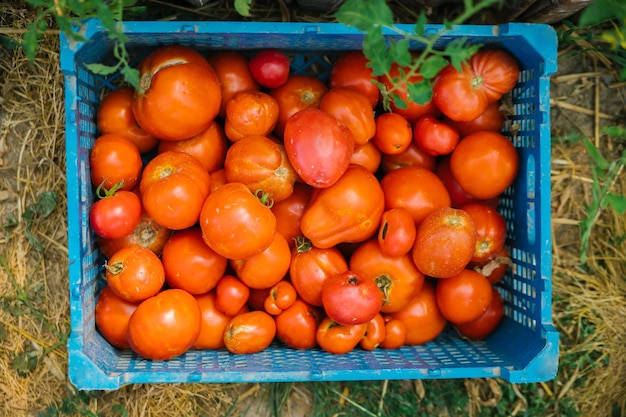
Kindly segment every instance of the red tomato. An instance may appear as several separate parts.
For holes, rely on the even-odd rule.
[[[158,148],[158,153],[162,153],[166,151],[177,151],[187,153],[199,160],[209,173],[219,169],[223,167],[227,149],[227,141],[222,127],[218,122],[214,121],[208,128],[199,134],[189,139],[177,141],[160,141]]]
[[[266,49],[258,52],[250,59],[249,64],[250,71],[255,80],[264,87],[269,88],[278,88],[286,83],[290,72],[290,62],[288,56],[282,51],[274,49]]]
[[[381,152],[378,148],[371,140],[366,143],[361,145],[356,145],[350,160],[350,164],[353,164],[362,166],[372,173],[376,173],[380,165],[382,158]]]
[[[375,118],[376,127],[375,134],[373,138],[373,142],[381,152],[387,155],[395,155],[400,154],[408,149],[413,139],[413,130],[411,125],[405,117],[397,113],[383,113]]]
[[[519,158],[515,147],[507,138],[496,132],[480,131],[465,137],[452,152],[450,160],[450,168],[459,185],[468,193],[478,199],[486,200],[500,195],[513,181],[517,174],[519,166]]]
[[[501,251],[504,246],[506,235],[506,222],[503,216],[492,207],[482,203],[468,203],[460,208],[470,215],[474,224],[476,232],[476,241],[475,250],[471,262],[479,263],[484,262],[494,257]]]
[[[284,146],[264,136],[247,136],[232,144],[227,153],[224,165],[226,180],[230,182],[239,182],[245,184],[251,192],[261,191],[267,194],[274,203],[288,198],[293,192],[294,184],[298,177],[287,156]]]
[[[423,168],[411,167],[403,167],[394,170],[385,175],[380,183],[384,193],[385,209],[388,210],[395,208],[403,208],[411,214],[416,224],[421,223],[426,216],[438,209],[445,207],[449,207],[451,202],[449,194],[442,182],[433,172]]]
[[[383,304],[379,311],[386,313],[394,312],[403,308],[411,299],[417,293],[421,290],[425,277],[415,266],[409,254],[397,257],[388,257],[384,255],[375,239],[371,239],[357,248],[350,259],[349,266],[350,270],[364,277],[373,279],[382,295]]]
[[[333,321],[330,317],[325,317],[318,327],[316,334],[316,339],[319,346],[325,351],[335,354],[344,354],[353,350],[361,341],[367,330],[367,323],[348,325],[343,325]]]
[[[211,349],[220,349],[225,347],[224,342],[223,335],[227,325],[231,317],[220,311],[216,306],[216,295],[214,290],[206,293],[194,296],[197,302],[201,312],[201,327],[200,332],[193,344],[191,348],[200,350]]]
[[[343,242],[359,242],[367,239],[377,232],[382,214],[384,210],[384,196],[380,184],[374,175],[362,166],[352,165],[338,181],[330,187],[322,189],[314,194],[302,218],[301,225],[302,232],[316,247],[325,248],[331,247]]]
[[[486,200],[480,200],[470,195],[459,185],[450,168],[450,156],[446,156],[439,159],[435,172],[441,180],[448,191],[451,199],[451,206],[455,208],[459,208],[466,204],[473,202],[482,202],[495,208],[499,203],[500,198],[496,197]]]
[[[483,262],[477,263],[470,262],[469,267],[485,276],[489,280],[492,285],[502,280],[508,268],[512,265],[512,261],[507,250],[504,246],[495,256]]]
[[[329,277],[325,282],[322,288],[322,304],[327,315],[336,322],[341,324],[350,325],[366,323],[373,319],[376,314],[379,313],[383,302],[382,292],[378,288],[376,282],[371,278],[361,273],[356,273],[353,271],[347,271],[343,273]]]
[[[379,347],[383,349],[397,349],[403,346],[405,343],[407,335],[407,328],[403,321],[386,316],[385,319],[385,338],[380,342]]]
[[[419,147],[415,141],[411,140],[409,145],[405,150],[398,154],[382,154],[381,168],[383,173],[386,174],[396,169],[408,166],[411,166],[425,169],[431,171],[435,171],[436,159],[434,156],[427,154],[424,150]]]
[[[231,275],[224,275],[217,283],[215,291],[216,296],[215,303],[217,310],[229,316],[234,316],[243,309],[250,297],[251,289],[235,276]]]
[[[141,92],[134,95],[132,109],[138,125],[151,135],[163,140],[179,140],[191,138],[207,129],[218,114],[221,104],[221,92],[219,80],[213,68],[203,56],[192,48],[180,45],[171,45],[158,48],[143,59],[139,64]]]
[[[418,119],[414,127],[413,133],[413,137],[417,144],[428,153],[434,156],[447,155],[451,153],[459,142],[459,133],[454,127],[446,122],[439,120],[432,116],[426,115]]]
[[[162,226],[174,230],[181,230],[192,226],[197,223],[204,202],[210,190],[210,177],[203,165],[194,157],[184,152],[166,151],[154,157],[146,166],[140,182],[140,190],[144,207],[149,216]]]
[[[210,193],[212,193],[218,188],[228,182],[226,179],[225,171],[223,168],[214,171],[210,173]]]
[[[284,145],[290,162],[301,179],[308,184],[316,188],[326,188],[336,183],[339,178],[345,173],[350,163],[350,159],[354,149],[355,143],[353,134],[344,124],[321,110],[312,108],[300,111],[289,118],[285,125],[284,134]]]
[[[90,210],[89,218],[91,227],[97,235],[105,239],[119,239],[124,237],[130,235],[137,226],[141,218],[142,210],[141,202],[138,196],[133,192],[124,190],[116,191],[112,190],[113,193],[106,192],[104,196],[93,204]]]
[[[295,248],[292,249],[292,255],[289,272],[290,279],[299,296],[306,302],[314,306],[322,306],[322,301],[321,294],[323,285],[329,277],[348,271],[348,266],[344,257],[336,247],[322,248],[314,247],[308,239],[304,238],[299,238]]]
[[[284,237],[279,233],[274,233],[273,239],[269,246],[260,252],[242,259],[231,259],[230,264],[233,269],[241,281],[249,287],[256,289],[270,288],[284,278],[289,269],[291,257],[291,252],[288,244]]]
[[[362,51],[356,50],[354,51],[348,51],[342,54],[334,63],[332,67],[329,83],[331,88],[350,88],[359,91],[367,97],[372,107],[375,108],[379,100],[380,95],[380,91],[375,82],[379,81],[379,76],[372,76],[372,69],[367,65],[369,61]]]
[[[399,257],[409,253],[412,249],[415,241],[416,231],[416,226],[412,216],[406,209],[398,207],[387,210],[383,213],[377,238],[381,253],[388,257]]]
[[[96,139],[90,153],[90,176],[92,185],[95,187],[101,186],[107,190],[116,186],[121,190],[132,190],[139,181],[143,164],[139,151],[135,145],[123,136],[119,134],[105,134]]]
[[[418,269],[427,276],[438,278],[450,278],[460,273],[469,263],[474,253],[476,238],[476,232],[471,217],[463,210],[446,207],[437,210],[427,216],[418,226],[415,243],[412,253],[413,259]]]
[[[165,273],[165,279],[169,287],[184,289],[193,295],[205,293],[213,289],[224,273],[228,262],[224,257],[216,253],[204,243],[200,228],[194,227],[175,232],[165,245],[161,258]]]
[[[458,324],[454,326],[461,336],[474,340],[482,340],[489,336],[495,329],[501,321],[504,315],[504,300],[497,290],[492,287],[492,296],[491,301],[487,309],[479,318],[471,322],[463,324]]]
[[[127,301],[136,303],[144,300],[157,294],[161,289],[165,281],[163,267],[161,262],[157,256],[149,249],[137,245],[133,245],[122,249],[115,253],[109,260],[106,265],[106,278],[108,285],[117,296]]]
[[[197,339],[202,325],[202,313],[195,298],[184,290],[176,289],[168,289],[142,302],[130,318],[128,333],[128,340],[132,350],[146,359],[159,360],[167,360],[185,353]]]
[[[295,349],[310,349],[317,345],[316,335],[321,313],[318,309],[300,299],[296,299],[293,304],[275,317],[277,337],[288,346]]]
[[[247,354],[259,352],[267,348],[273,340],[276,334],[276,325],[274,319],[268,314],[263,311],[253,311],[245,313],[239,314],[230,320],[224,332],[224,341],[226,349],[233,354]]]
[[[504,126],[505,117],[500,108],[500,101],[494,101],[489,104],[483,113],[475,119],[465,122],[454,121],[450,119],[446,120],[457,129],[457,130],[462,138],[472,133],[480,131],[488,131],[501,132]]]
[[[367,323],[367,327],[366,332],[364,336],[359,343],[361,347],[365,350],[372,350],[376,349],[379,345],[385,338],[386,334],[385,333],[386,328],[383,316],[379,313],[377,313],[374,318]]]
[[[95,322],[98,330],[105,340],[115,347],[122,349],[126,349],[130,348],[127,338],[128,324],[131,316],[137,308],[138,304],[127,301],[119,297],[111,290],[109,286],[105,286],[100,293],[95,308]]]
[[[200,214],[200,224],[205,242],[216,252],[229,259],[244,259],[261,252],[268,248],[273,241],[276,228],[276,218],[269,208],[261,203],[243,183],[227,183],[217,189],[206,198]]]
[[[219,112],[219,116],[224,117],[226,114],[226,105],[231,98],[237,93],[243,91],[257,91],[261,88],[251,75],[248,65],[248,58],[242,53],[238,51],[228,50],[221,50],[215,52],[208,57],[209,62],[213,68],[219,80],[221,93],[221,103]]]
[[[327,86],[321,81],[314,77],[302,75],[291,75],[288,79],[286,83],[279,87],[270,91],[270,95],[275,98],[279,105],[279,116],[275,131],[278,136],[282,138],[284,130],[285,124],[290,117],[299,111],[308,108],[319,108],[320,103],[323,96],[328,90]]]
[[[458,274],[452,277],[438,281],[436,290],[437,302],[442,314],[453,324],[463,324],[471,322],[478,319],[487,309],[491,302],[492,294],[492,288],[490,283],[486,277],[475,271],[468,269],[464,269]]]
[[[430,341],[436,338],[446,327],[447,321],[440,311],[437,302],[435,285],[426,280],[421,291],[415,295],[407,305],[400,311],[390,314],[390,318],[399,320],[405,324],[406,330],[405,345],[419,345]]]
[[[284,236],[291,248],[295,246],[295,239],[302,234],[300,226],[302,216],[310,199],[312,188],[305,183],[295,182],[292,194],[285,199],[274,203],[271,209],[276,218],[276,231]]]
[[[285,280],[281,280],[270,288],[270,292],[264,304],[264,308],[266,312],[274,316],[278,315],[293,305],[297,298],[297,292],[291,283]]]
[[[106,94],[102,100],[98,108],[97,119],[97,124],[99,131],[103,134],[115,133],[123,136],[137,146],[140,153],[144,154],[154,149],[158,145],[159,140],[147,133],[137,125],[132,109],[132,102],[134,91],[133,87],[123,86]]]
[[[226,105],[226,118],[224,127],[226,135],[233,143],[247,136],[262,136],[269,135],[273,130],[278,120],[279,110],[278,103],[271,95],[258,91],[246,91],[237,93],[230,99]]]
[[[374,135],[376,131],[376,125],[373,108],[365,95],[358,91],[347,88],[335,88],[329,90],[322,98],[319,109],[325,112],[347,126],[353,134],[355,145],[361,145],[369,141]]]
[[[480,116],[491,102],[499,100],[503,94],[507,93],[515,86],[520,72],[516,59],[509,52],[502,50],[482,50],[473,55],[469,62],[462,65],[461,71],[457,71],[451,64],[444,68],[438,75],[433,90],[433,101],[442,112],[449,118],[456,121],[471,121]]]

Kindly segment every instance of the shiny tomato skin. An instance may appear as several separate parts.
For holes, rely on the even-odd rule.
[[[475,119],[465,122],[458,122],[450,119],[446,119],[448,123],[455,127],[460,134],[461,138],[473,133],[480,131],[488,131],[501,132],[504,126],[505,118],[503,113],[500,109],[500,101],[494,101],[488,105],[484,112]]]
[[[418,227],[414,246],[412,252],[412,256],[416,266],[425,275],[435,278],[450,278],[462,272],[469,263],[474,253],[476,238],[476,231],[471,217],[463,210],[445,207],[434,211],[423,220]]]
[[[322,248],[314,247],[307,239],[300,239],[296,245],[292,250],[292,254],[289,272],[290,279],[300,298],[311,305],[321,307],[322,305],[322,299],[321,294],[323,285],[329,277],[348,271],[348,265],[345,258],[336,247]]]
[[[239,314],[231,319],[228,324],[224,333],[224,343],[227,350],[234,354],[247,354],[260,352],[268,347],[273,340],[276,334],[276,325],[274,319],[268,314],[263,311],[251,311],[245,313]]]
[[[491,334],[499,324],[504,316],[504,300],[498,291],[492,288],[492,295],[491,302],[483,314],[477,319],[471,322],[463,324],[458,324],[454,326],[461,336],[468,338],[471,340],[483,340]]]
[[[399,154],[384,154],[383,152],[381,163],[381,170],[384,175],[396,169],[408,166],[423,168],[430,171],[434,171],[436,166],[436,159],[434,156],[430,155],[420,148],[415,141],[411,140],[407,148]]]
[[[481,202],[495,208],[499,203],[499,196],[491,198],[487,200],[481,200],[474,197],[467,193],[460,185],[452,173],[450,166],[450,156],[445,156],[440,158],[439,159],[435,171],[436,175],[440,178],[450,195],[451,201],[451,206],[454,208],[460,208],[464,205],[473,202]]]
[[[200,294],[194,296],[200,309],[202,319],[200,332],[190,349],[202,350],[211,349],[220,349],[225,347],[224,342],[223,335],[227,325],[231,317],[218,310],[215,303],[216,299],[215,291],[211,291],[206,293]]]
[[[108,190],[120,183],[123,184],[117,189],[124,190],[132,190],[139,181],[143,165],[140,153],[136,146],[130,141],[120,134],[109,133],[98,137],[95,141],[90,153],[90,174],[91,182],[94,187],[101,186]]]
[[[292,249],[296,243],[296,238],[302,234],[300,226],[302,216],[310,199],[312,188],[306,184],[300,182],[296,182],[293,187],[293,191],[291,195],[280,201],[275,201],[271,209],[276,218],[276,231],[283,235]]]
[[[380,219],[384,210],[384,197],[382,188],[376,177],[366,169],[360,166],[352,165],[334,185],[320,190],[314,194],[302,218],[301,227],[303,233],[316,247],[328,248],[344,242],[359,242],[367,239],[378,231]]]
[[[376,124],[373,108],[365,95],[358,91],[347,88],[331,88],[322,98],[319,109],[330,115],[348,127],[353,134],[355,145],[361,145],[369,141],[374,135],[376,131]]]
[[[192,227],[187,229],[176,231],[165,244],[161,257],[164,269],[166,282],[169,287],[183,289],[193,295],[205,293],[214,288],[226,270],[227,260],[207,246],[202,237],[202,233],[199,227]]]
[[[422,222],[427,215],[436,210],[445,207],[449,207],[451,203],[449,193],[441,181],[433,172],[423,168],[413,167],[409,166],[396,169],[390,172],[383,177],[380,183],[384,193],[385,209],[388,210],[395,208],[403,208],[409,212],[417,225]]]
[[[259,289],[270,288],[283,279],[288,272],[291,258],[291,252],[288,244],[284,237],[279,233],[274,233],[273,238],[269,246],[260,252],[247,257],[243,259],[230,259],[230,265],[240,280],[250,288]]]
[[[375,315],[379,313],[383,302],[383,296],[376,283],[372,278],[361,273],[356,273],[350,270],[340,274],[329,277],[325,282],[322,288],[322,303],[327,316],[334,320],[335,322],[346,325],[350,325],[366,323],[373,319]]]
[[[317,345],[316,334],[321,315],[320,309],[316,308],[300,299],[296,299],[293,304],[275,317],[277,333],[276,334],[279,339],[288,346],[294,349],[311,349]]]
[[[424,285],[421,291],[413,297],[409,303],[402,310],[388,315],[393,319],[397,319],[404,323],[407,331],[404,344],[409,345],[417,345],[425,343],[435,339],[444,329],[448,322],[439,309],[437,302],[435,285],[429,281],[425,281]]]
[[[417,144],[428,153],[434,156],[449,155],[454,149],[459,141],[459,133],[453,126],[444,121],[441,121],[432,116],[427,115],[419,118],[415,124],[413,132],[413,137]]]
[[[200,224],[205,242],[216,252],[229,259],[246,259],[267,249],[273,241],[276,228],[276,219],[270,208],[264,205],[250,191],[244,184],[231,182],[223,185],[211,193],[204,202],[200,215]]]
[[[141,218],[142,210],[141,202],[138,196],[134,193],[130,191],[120,190],[111,195],[98,200],[92,206],[89,214],[90,226],[99,237],[106,239],[120,239],[132,233],[139,223]]]
[[[139,64],[141,92],[137,92],[134,96],[132,106],[134,116],[139,126],[148,133],[162,140],[179,140],[191,138],[207,129],[218,114],[221,104],[221,92],[219,80],[213,68],[202,54],[192,48],[180,45],[171,45],[158,48],[145,57]]]
[[[364,336],[359,343],[362,349],[370,351],[376,349],[385,338],[386,334],[385,322],[383,316],[379,313],[377,313],[372,320],[367,323],[367,327],[366,332]]]
[[[131,316],[137,308],[138,303],[132,303],[119,297],[111,290],[109,286],[105,286],[100,293],[95,308],[95,322],[98,330],[103,337],[112,345],[120,349],[129,349],[130,347],[127,340],[128,324]]]
[[[250,59],[249,64],[250,72],[255,80],[262,86],[268,88],[277,88],[283,85],[287,82],[290,72],[290,61],[288,56],[282,51],[275,49],[265,49],[258,52]]]
[[[382,154],[376,145],[372,141],[368,141],[367,143],[355,146],[353,153],[350,159],[350,164],[358,165],[362,166],[372,173],[376,173],[380,166],[382,158]]]
[[[416,226],[412,216],[406,209],[399,207],[387,210],[383,213],[377,237],[379,247],[382,254],[389,257],[397,257],[402,256],[408,253],[412,250],[414,244],[416,233]]]
[[[216,189],[225,184],[229,181],[226,180],[225,169],[223,168],[213,171],[209,174],[210,178],[210,193],[213,193]]]
[[[358,50],[344,52],[333,64],[329,82],[330,88],[351,88],[360,92],[366,96],[374,109],[378,103],[380,96],[380,91],[375,82],[379,81],[379,77],[372,75],[372,69],[367,65],[369,61],[362,51]]]
[[[515,180],[519,167],[519,157],[513,144],[504,136],[496,132],[480,131],[467,136],[460,142],[452,153],[450,159],[450,168],[459,185],[469,194],[478,199],[487,200],[498,196]]]
[[[376,127],[375,134],[373,138],[373,142],[382,153],[388,155],[397,155],[407,150],[413,139],[413,128],[407,119],[403,116],[397,113],[382,113],[376,117],[375,122]]]
[[[266,93],[259,91],[246,91],[237,93],[230,99],[226,105],[226,117],[224,127],[226,135],[233,143],[247,136],[262,136],[269,135],[273,130],[278,120],[279,110],[278,103],[273,97]]]
[[[278,315],[293,305],[297,298],[297,293],[294,286],[287,280],[283,279],[271,287],[269,294],[265,302],[265,311],[274,316]]]
[[[159,258],[149,249],[136,245],[132,245],[116,252],[108,261],[105,267],[107,284],[116,295],[124,300],[136,303],[140,302],[157,294],[163,286],[165,279],[163,267]]]
[[[405,343],[407,335],[407,328],[403,321],[389,317],[385,317],[385,338],[380,342],[379,347],[383,349],[397,349],[403,346]]]
[[[246,285],[234,275],[226,274],[218,282],[216,286],[215,293],[216,294],[215,303],[217,310],[231,317],[236,315],[248,302],[251,292],[250,288]]]
[[[260,87],[251,74],[248,65],[248,58],[242,52],[231,50],[221,50],[215,52],[208,56],[208,61],[213,68],[219,80],[221,93],[221,100],[220,109],[218,115],[225,118],[226,112],[226,105],[231,98],[237,93],[243,91],[259,91]]]
[[[367,330],[367,323],[348,325],[343,325],[333,321],[330,317],[325,317],[318,327],[316,334],[316,339],[319,346],[325,351],[335,354],[344,354],[350,352],[359,344]]]
[[[479,263],[470,262],[469,267],[485,276],[489,280],[492,285],[502,280],[507,271],[511,266],[513,264],[508,251],[505,245],[494,257]]]
[[[415,266],[409,253],[398,257],[387,257],[381,251],[376,239],[370,239],[359,246],[354,252],[350,259],[349,266],[350,270],[364,277],[373,279],[382,295],[383,302],[380,311],[384,314],[399,311],[410,301],[413,296],[421,290],[425,277]]]
[[[210,176],[202,164],[194,157],[184,152],[172,151],[166,151],[155,156],[146,166],[140,182],[140,189],[143,205],[148,215],[161,225],[172,230],[181,230],[192,226],[197,223],[204,201],[209,193],[210,187]]]
[[[141,303],[131,317],[129,323],[128,340],[132,350],[146,359],[159,360],[167,360],[185,353],[193,344],[200,333],[202,322],[202,313],[195,298],[184,290],[176,289],[167,289]]]
[[[437,302],[442,314],[453,324],[463,324],[471,322],[478,319],[488,309],[492,296],[492,288],[490,283],[486,277],[475,271],[468,269],[464,269],[458,274],[452,277],[438,281],[436,290]]]
[[[476,232],[476,242],[474,254],[470,262],[479,263],[484,262],[494,257],[501,251],[504,246],[506,237],[506,222],[503,216],[494,208],[486,204],[474,202],[476,203],[468,203],[460,208],[469,214],[474,224]]]
[[[316,188],[326,188],[336,183],[339,178],[345,173],[350,163],[350,159],[354,149],[355,143],[354,136],[348,127],[330,115],[318,109],[309,108],[295,114],[286,121],[284,132],[284,144],[287,155],[292,165],[299,176],[304,182]]]

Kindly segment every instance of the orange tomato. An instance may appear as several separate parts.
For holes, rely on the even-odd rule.
[[[346,125],[353,134],[355,144],[360,145],[369,141],[374,135],[376,131],[376,125],[373,108],[365,95],[358,91],[347,88],[335,88],[329,90],[322,98],[320,105],[320,109]]]
[[[333,64],[329,82],[331,88],[351,88],[365,95],[373,108],[376,107],[380,97],[380,92],[378,87],[374,82],[379,81],[379,77],[372,75],[372,69],[367,65],[369,61],[361,50],[344,52]]]
[[[231,259],[230,264],[240,280],[250,288],[259,289],[270,288],[284,278],[288,271],[291,258],[291,252],[288,244],[284,237],[279,233],[275,233],[272,241],[268,247],[258,253],[242,259]]]
[[[95,141],[90,153],[90,177],[92,185],[95,187],[101,186],[107,190],[109,190],[118,184],[123,184],[118,190],[132,190],[140,179],[143,164],[139,151],[133,143],[120,134],[111,133],[99,136]]]
[[[350,159],[350,163],[353,164],[362,166],[371,172],[376,173],[381,163],[382,157],[381,153],[377,146],[371,140],[366,143],[361,145],[355,145],[354,150]]]
[[[221,93],[221,103],[218,115],[225,118],[226,112],[226,105],[231,98],[237,93],[243,91],[257,91],[261,88],[251,75],[248,65],[248,58],[241,52],[230,50],[225,50],[221,51],[217,51],[208,56],[208,61],[212,66],[219,80]]]
[[[273,130],[278,120],[279,112],[278,102],[271,95],[258,91],[243,91],[235,94],[228,102],[226,106],[225,134],[231,141],[235,142],[247,136],[264,136],[270,134]]]
[[[236,315],[230,320],[224,332],[224,343],[227,350],[234,354],[247,354],[259,352],[267,348],[273,340],[276,334],[276,325],[274,319],[268,314],[263,311],[252,311]]]
[[[376,117],[375,122],[376,127],[375,134],[373,138],[373,142],[382,153],[389,155],[393,155],[400,154],[407,150],[413,139],[413,131],[411,125],[405,117],[397,113],[383,113]]]

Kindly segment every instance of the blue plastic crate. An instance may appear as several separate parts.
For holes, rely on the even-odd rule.
[[[504,130],[518,149],[521,163],[518,179],[505,193],[499,209],[507,221],[507,243],[514,265],[498,288],[506,302],[504,322],[487,340],[480,342],[465,341],[449,330],[430,343],[396,350],[354,351],[345,355],[334,355],[318,350],[295,351],[276,343],[262,353],[234,356],[226,351],[191,351],[171,361],[151,361],[112,347],[95,331],[94,308],[99,284],[100,256],[88,224],[88,214],[93,197],[89,174],[89,151],[96,137],[96,110],[103,89],[115,88],[119,74],[103,77],[91,73],[84,65],[91,63],[112,63],[111,44],[98,20],[88,20],[80,29],[88,42],[73,42],[61,35],[61,65],[65,78],[68,226],[70,284],[71,334],[68,342],[69,378],[77,388],[89,390],[108,390],[135,383],[238,382],[466,378],[498,377],[514,383],[544,381],[555,377],[558,365],[558,334],[552,324],[552,294],[550,212],[550,165],[549,76],[556,71],[556,34],[550,26],[512,23],[498,26],[461,26],[442,36],[440,45],[462,37],[474,42],[504,48],[517,57],[522,71],[517,85],[512,92],[514,113]],[[293,72],[318,74],[322,80],[328,77],[332,58],[347,50],[361,49],[362,33],[339,24],[285,23],[180,22],[127,22],[123,28],[129,39],[127,46],[137,61],[152,48],[168,44],[185,44],[203,51],[222,49],[251,50],[270,47],[283,49],[293,57]],[[521,128],[514,137],[508,133],[513,122]],[[426,27],[432,34],[444,29],[439,25]]]

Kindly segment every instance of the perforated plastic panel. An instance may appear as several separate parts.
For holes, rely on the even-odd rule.
[[[512,92],[514,115],[505,127],[505,132],[518,149],[521,163],[519,177],[505,193],[499,207],[507,222],[507,247],[515,264],[497,287],[506,302],[504,323],[484,342],[465,341],[449,330],[428,344],[395,350],[355,351],[345,355],[334,355],[318,350],[297,351],[276,343],[261,353],[249,355],[233,355],[225,351],[191,351],[171,361],[149,361],[110,346],[95,330],[94,309],[102,264],[93,235],[88,226],[88,214],[93,195],[89,177],[89,151],[97,135],[96,110],[103,89],[114,89],[120,74],[104,77],[91,74],[84,65],[90,63],[112,63],[111,45],[97,20],[88,20],[81,29],[88,42],[72,43],[61,34],[61,66],[65,76],[68,222],[71,316],[72,331],[68,343],[70,380],[80,389],[115,389],[125,384],[138,383],[346,380],[460,378],[499,377],[512,382],[531,382],[551,379],[556,373],[558,361],[558,334],[552,326],[551,308],[550,163],[549,78],[556,69],[556,38],[553,29],[548,25],[512,24],[497,26],[460,26],[442,38],[440,46],[462,36],[474,42],[506,48],[518,59],[522,70],[518,84]],[[323,80],[327,79],[333,57],[346,50],[361,49],[362,34],[339,24],[195,22],[135,22],[124,24],[129,40],[128,46],[136,62],[154,47],[177,43],[191,46],[205,52],[217,49],[252,50],[269,47],[284,49],[293,58],[293,72],[318,75]],[[428,32],[442,30],[442,26],[428,26]],[[516,135],[509,134],[514,123]]]

